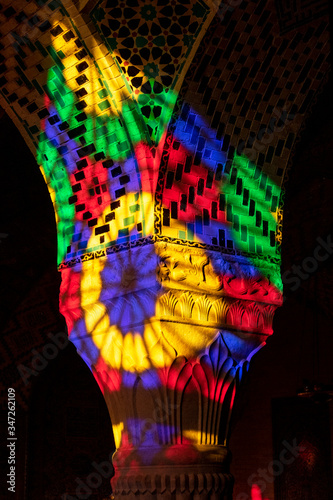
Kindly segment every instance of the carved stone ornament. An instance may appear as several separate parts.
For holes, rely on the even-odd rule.
[[[79,272],[75,268],[62,271],[79,275],[76,292],[81,302],[81,310],[62,309],[63,314],[73,325],[70,338],[92,370],[106,400],[112,421],[117,450],[114,456],[115,476],[111,483],[117,497],[154,495],[150,498],[167,498],[180,491],[184,498],[229,498],[232,490],[232,479],[228,472],[229,459],[227,449],[230,419],[237,390],[253,356],[265,343],[272,330],[273,313],[281,302],[279,292],[262,275],[252,275],[246,262],[239,257],[210,253],[198,248],[189,254],[187,247],[163,243],[155,243],[84,262]],[[67,298],[67,279],[73,284],[73,278],[65,278],[62,284],[62,297]],[[75,294],[70,298],[73,305]]]

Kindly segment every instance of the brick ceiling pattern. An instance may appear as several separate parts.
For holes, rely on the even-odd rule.
[[[27,7],[17,0],[2,10],[3,42],[0,85],[3,106],[11,111],[32,148],[47,156],[54,147],[58,159],[46,174],[53,183],[59,205],[68,205],[67,213],[72,210],[100,237],[99,246],[90,247],[85,230],[72,227],[69,220],[63,217],[64,240],[73,243],[67,249],[67,261],[76,260],[86,252],[103,254],[104,233],[113,217],[113,211],[128,191],[135,192],[139,189],[134,164],[102,162],[107,157],[131,157],[136,137],[145,137],[148,141],[156,139],[168,122],[168,116],[162,117],[162,111],[174,90],[185,75],[185,61],[207,17],[207,5],[202,3],[174,2],[169,7],[161,0],[149,3],[123,2],[116,10],[103,1],[92,11],[91,18],[95,24],[93,42],[79,32],[85,33],[82,18],[73,15],[54,1],[41,6],[31,1]],[[162,239],[207,245],[234,254],[232,237],[217,225],[225,220],[232,223],[243,253],[261,254],[266,243],[275,254],[281,241],[281,226],[276,237],[274,223],[264,214],[267,208],[281,224],[279,191],[294,142],[314,95],[322,85],[328,68],[328,17],[307,17],[307,23],[282,35],[274,2],[247,1],[223,16],[218,12],[200,46],[182,85],[165,145],[157,196],[157,222],[154,230]],[[222,177],[226,181],[233,204],[232,212],[225,213],[225,200],[213,190]],[[65,189],[63,177],[55,171],[59,161],[65,163],[77,182]],[[109,220],[98,222],[91,209],[94,202],[102,210],[110,201]],[[187,152],[175,164],[170,155],[180,141]],[[118,237],[128,238],[128,225],[133,216],[128,212]],[[114,179],[110,195],[106,187],[106,171],[111,166]],[[39,129],[45,119],[54,138],[53,143]],[[129,138],[123,132],[130,121],[137,123],[134,135]],[[99,31],[111,54],[107,54],[102,44],[95,48],[98,35]],[[138,220],[135,237],[142,237],[142,222]],[[179,191],[175,198],[168,196],[168,189]],[[87,165],[86,154],[93,154],[92,165]],[[93,185],[87,194],[83,185],[91,181]],[[183,213],[187,215],[186,224],[179,224]],[[58,112],[45,101],[45,95],[56,107]],[[243,179],[248,179],[254,188],[250,189]],[[256,231],[252,235],[248,228],[252,225]],[[159,71],[151,77],[154,66]],[[201,163],[202,172],[194,170]],[[212,180],[210,169],[216,170]],[[93,127],[96,137],[91,141]],[[75,155],[71,148],[75,141]]]

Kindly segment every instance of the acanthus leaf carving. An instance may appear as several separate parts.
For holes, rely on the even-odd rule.
[[[192,294],[189,292],[185,292],[185,293],[181,295],[178,302],[181,310],[181,316],[186,319],[187,318],[191,318],[192,316],[192,311],[195,303]]]
[[[178,302],[178,300],[173,293],[169,290],[166,294],[163,294],[160,298],[158,302],[162,309],[161,314],[163,315],[167,315],[174,316],[175,314],[175,309]]]
[[[207,296],[208,295],[203,295],[199,297],[199,298],[195,303],[193,309],[193,319],[202,320],[206,322],[209,321],[209,317],[211,306],[212,308],[212,303]]]
[[[213,302],[212,307],[210,311],[210,320],[220,324],[224,324],[226,319],[227,313],[229,309],[229,307],[227,301],[223,298],[219,298]]]

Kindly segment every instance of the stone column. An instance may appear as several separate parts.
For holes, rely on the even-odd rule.
[[[58,263],[62,276],[59,307],[66,319],[70,338],[98,381],[110,413],[117,450],[113,459],[116,471],[112,484],[116,498],[179,499],[231,498],[232,485],[227,447],[230,419],[237,390],[252,357],[272,333],[273,312],[281,302],[277,232],[279,188],[262,169],[236,153],[237,139],[228,151],[230,139],[223,141],[224,124],[208,125],[190,91],[187,103],[181,87],[192,60],[216,12],[216,3],[196,1],[165,4],[154,0],[149,5],[140,0],[135,10],[122,1],[116,10],[106,0],[101,3],[63,1],[11,3],[7,0],[2,16],[1,65],[2,105],[16,123],[36,157],[54,205],[58,235]],[[195,63],[189,72],[191,82]]]
[[[117,450],[114,456],[115,475],[111,484],[116,498],[182,498],[214,499],[231,498],[233,481],[229,471],[229,454],[227,448],[230,420],[234,401],[240,382],[247,371],[252,355],[265,344],[266,339],[272,332],[273,313],[282,300],[279,293],[259,271],[254,277],[246,259],[179,245],[155,241],[82,263],[80,283],[82,318],[73,325],[70,338],[93,371],[106,400],[112,421]],[[74,317],[74,311],[69,309],[62,312],[69,318]],[[66,277],[63,281],[62,294],[66,295]],[[75,274],[75,267],[65,273]]]

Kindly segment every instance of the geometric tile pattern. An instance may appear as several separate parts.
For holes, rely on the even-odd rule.
[[[160,195],[161,209],[162,234],[177,239],[199,242],[222,248],[233,253],[237,251],[274,257],[279,256],[275,238],[277,214],[281,189],[257,166],[248,160],[246,156],[234,154],[228,158],[223,142],[214,140],[216,131],[210,129],[197,115],[194,109],[185,104],[175,126],[171,147],[168,151],[168,162],[163,177],[162,191]]]
[[[290,155],[302,121],[317,90],[322,86],[329,63],[328,18],[323,18],[324,26],[317,27],[318,22],[282,37],[278,33],[276,19],[271,8],[264,12],[250,4],[242,3],[240,12],[234,13],[224,19],[225,25],[217,21],[210,27],[210,34],[204,39],[205,45],[195,57],[186,76],[178,103],[179,111],[174,120],[178,143],[186,144],[191,155],[179,165],[171,167],[180,177],[183,166],[185,172],[193,162],[205,164],[218,179],[222,178],[239,193],[239,204],[234,197],[232,211],[236,216],[229,215],[239,232],[241,247],[250,253],[255,248],[252,237],[246,239],[247,216],[255,217],[252,226],[258,235],[266,236],[273,243],[273,220],[267,220],[267,207],[280,225],[282,201],[273,186],[282,186]],[[216,211],[216,199],[211,208],[202,206],[196,214],[198,230],[205,229],[205,218],[207,222],[206,232],[210,235],[212,243],[228,248],[228,239],[221,229],[213,234],[209,225],[215,224],[211,211],[209,224],[207,210]],[[258,190],[252,201],[248,202],[248,187],[244,185],[251,176],[241,175],[239,181],[234,177],[239,169],[235,163],[239,163],[239,158],[254,170],[253,176],[257,183]],[[174,227],[173,236],[178,230],[183,237],[184,230],[167,212],[162,234],[170,234],[170,228]],[[184,187],[184,175],[181,195],[178,204],[178,213],[182,213],[180,206],[187,194],[187,202],[191,197],[188,190],[200,191],[198,180],[191,189],[190,182]],[[169,169],[174,153],[172,147],[164,157]],[[279,245],[281,241],[281,228],[279,225],[276,239]],[[206,188],[206,177],[202,174],[200,183]],[[295,63],[288,65],[290,56]],[[173,200],[173,214],[177,212]],[[191,233],[193,220],[186,239]],[[233,246],[229,237],[229,249]],[[240,198],[245,191],[245,198]]]
[[[223,146],[229,158],[233,151],[239,155],[243,154],[260,167],[276,184],[281,186],[284,174],[297,133],[314,96],[323,83],[329,67],[329,59],[330,50],[328,28],[328,16],[324,17],[321,24],[314,20],[310,25],[300,27],[298,31],[280,36],[275,13],[273,8],[262,9],[262,5],[255,6],[250,2],[242,2],[238,11],[225,18],[223,23],[217,22],[210,28],[210,37],[206,36],[205,45],[197,54],[186,76],[182,92],[183,100],[191,104],[210,127],[216,131],[215,139],[223,142]]]
[[[327,0],[300,0],[297,2],[292,2],[285,0],[276,0],[276,7],[279,18],[279,21],[281,29],[281,33],[285,33],[302,25],[308,23],[325,15],[328,14],[329,6]]]
[[[217,14],[197,51],[200,29],[211,14],[204,2],[172,2],[170,6],[159,0],[145,4],[127,1],[114,8],[103,2],[94,10],[88,32],[82,18],[65,11],[58,2],[49,1],[41,8],[37,1],[24,5],[18,0],[0,10],[3,38],[1,43],[0,82],[1,102],[15,120],[42,165],[58,219],[60,263],[80,262],[87,253],[93,257],[102,255],[107,248],[136,242],[150,235],[145,230],[145,202],[141,191],[154,191],[154,175],[160,170],[156,202],[155,236],[193,245],[209,246],[227,253],[242,252],[277,259],[281,235],[279,227],[282,202],[279,192],[297,134],[315,94],[321,86],[328,67],[329,43],[327,18],[323,15],[321,26],[311,20],[296,31],[280,35],[274,8],[242,2],[238,8],[227,12],[222,21]],[[179,96],[161,157],[154,148],[162,138],[170,119],[178,91]],[[105,233],[116,224],[118,232],[113,241],[105,239]],[[133,212],[124,208],[129,199]],[[107,45],[101,42],[96,25]],[[197,49],[194,61],[189,60]]]
[[[165,108],[169,106],[171,113],[174,103],[173,94],[170,90],[175,88],[195,42],[200,33],[209,13],[209,6],[202,0],[197,1],[167,2],[163,0],[151,0],[147,2],[140,0],[128,0],[120,3],[116,6],[109,2],[102,0],[95,9],[92,16],[107,46],[116,59],[132,91],[138,99],[140,110],[145,121],[152,139],[158,141],[168,117],[160,125],[160,120],[165,112]]]

